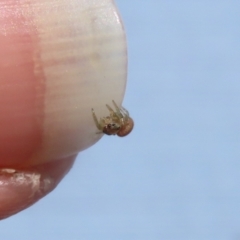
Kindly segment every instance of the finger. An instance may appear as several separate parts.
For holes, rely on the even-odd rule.
[[[88,0],[73,0],[70,5],[68,0],[57,1],[48,0],[34,0],[30,1],[0,0],[0,126],[0,170],[0,216],[5,217],[22,210],[35,202],[56,187],[57,183],[64,177],[64,173],[69,170],[77,153],[87,148],[100,139],[101,135],[96,133],[96,126],[92,117],[91,108],[95,109],[99,118],[106,115],[105,103],[110,102],[113,98],[117,103],[121,102],[124,94],[126,78],[126,45],[125,36],[122,25],[115,7],[111,0]],[[47,181],[51,181],[49,185],[45,186]],[[65,156],[71,156],[68,160]]]

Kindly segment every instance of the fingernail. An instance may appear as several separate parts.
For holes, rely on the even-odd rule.
[[[32,171],[24,171],[13,169],[5,168],[0,170],[0,219],[4,219],[28,207],[37,201],[44,196],[54,188],[56,184],[54,179],[48,176],[43,176],[41,173]]]

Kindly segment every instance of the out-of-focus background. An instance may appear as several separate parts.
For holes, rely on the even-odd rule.
[[[32,207],[0,223],[0,238],[6,240],[10,239],[59,240],[188,240],[240,240],[240,0],[203,0],[199,1],[185,0],[116,0],[123,19],[127,33],[129,57],[129,80],[123,105],[129,110],[136,123],[133,133],[125,138],[105,137],[94,146],[80,154],[74,167],[57,189]]]

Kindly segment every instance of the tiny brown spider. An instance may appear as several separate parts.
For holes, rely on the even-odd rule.
[[[124,108],[122,107],[118,107],[116,103],[112,101],[116,111],[114,111],[107,103],[106,106],[110,113],[110,115],[106,117],[100,118],[99,122],[94,111],[94,109],[92,109],[92,115],[95,123],[97,127],[101,132],[98,133],[104,133],[107,135],[118,135],[119,137],[123,137],[127,135],[132,131],[134,124],[133,119],[129,116],[129,112]]]

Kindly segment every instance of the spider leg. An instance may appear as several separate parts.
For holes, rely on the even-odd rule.
[[[123,120],[128,120],[129,116],[129,113],[124,107],[120,106],[122,107],[118,107],[114,100],[112,100],[113,104],[115,107],[117,111],[119,116],[121,116],[121,118],[125,119]]]
[[[116,114],[117,114],[119,118],[123,118],[124,116],[122,112],[121,113],[121,108],[118,107],[114,100],[112,100],[114,106],[116,110]]]
[[[110,113],[114,113],[114,111],[107,103],[106,106],[110,112]]]
[[[110,115],[114,118],[120,119],[121,118],[118,114],[118,113],[113,110],[107,103],[106,106],[110,112]]]
[[[129,112],[123,107],[120,108],[120,109],[123,115],[125,120],[128,120],[129,116]]]
[[[99,130],[102,130],[101,124],[99,123],[95,113],[93,108],[92,110],[92,114],[95,124]]]

